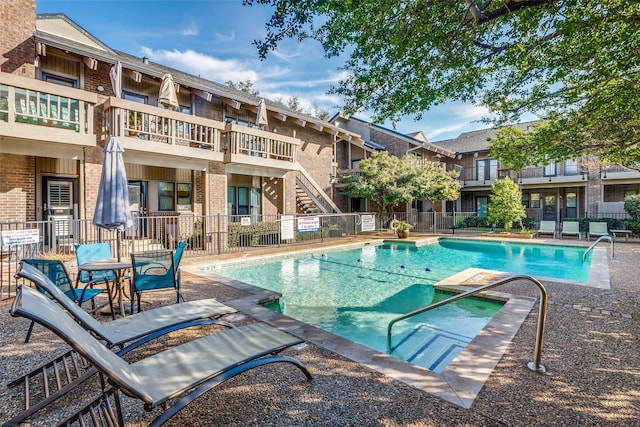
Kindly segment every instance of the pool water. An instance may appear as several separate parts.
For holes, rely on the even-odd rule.
[[[470,267],[500,270],[530,275],[564,278],[588,277],[588,268],[582,265],[582,249],[495,242],[483,242],[453,239],[440,239],[438,243],[419,247],[402,244],[389,244],[295,258],[286,258],[268,263],[216,268],[218,274],[280,293],[282,297],[272,308],[290,317],[318,327],[334,334],[440,373],[484,327],[501,308],[504,302],[475,298],[467,298],[396,323],[393,329],[393,349],[387,347],[387,324],[395,317],[446,298],[453,295],[433,287],[434,283]]]

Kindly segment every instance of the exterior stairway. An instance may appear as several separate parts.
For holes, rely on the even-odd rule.
[[[311,214],[316,213],[343,213],[333,201],[315,181],[302,166],[298,165],[299,169],[296,173],[296,197],[298,208],[298,212]]]

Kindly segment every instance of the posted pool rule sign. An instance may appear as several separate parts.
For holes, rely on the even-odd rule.
[[[281,240],[289,240],[294,239],[294,215],[281,215]]]
[[[361,218],[361,231],[375,231],[375,215],[362,215]]]
[[[315,232],[320,231],[320,217],[302,217],[298,219],[298,233],[309,232]]]

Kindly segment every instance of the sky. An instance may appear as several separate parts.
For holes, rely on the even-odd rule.
[[[259,60],[257,49],[251,42],[265,35],[265,25],[272,13],[272,8],[263,5],[243,6],[240,0],[36,0],[37,13],[62,13],[111,48],[142,57],[146,56],[152,61],[220,83],[251,80],[259,95],[268,99],[287,101],[290,97],[298,96],[301,107],[311,113],[316,108],[329,111],[331,116],[340,111],[341,100],[337,95],[327,95],[328,89],[345,75],[339,70],[346,57],[326,59],[319,43],[312,40],[286,40],[263,61]],[[425,113],[419,122],[408,116],[395,124],[395,130],[404,133],[422,131],[430,142],[453,138],[464,132],[486,128],[486,124],[477,121],[489,113],[485,108],[454,102],[438,106]],[[372,113],[365,111],[355,116],[368,121]],[[392,128],[391,123],[383,123],[387,127]]]

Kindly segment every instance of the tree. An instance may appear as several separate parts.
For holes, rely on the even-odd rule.
[[[405,156],[401,158],[391,156],[386,152],[372,153],[369,159],[361,160],[359,164],[360,175],[348,175],[341,180],[346,184],[343,190],[344,194],[373,201],[380,207],[384,218],[388,210],[392,212],[395,207],[402,203],[409,204],[415,200],[455,200],[459,197],[460,184],[456,181],[457,173],[453,171],[446,171],[439,163],[433,162],[418,163],[414,156]]]
[[[246,79],[248,80],[235,82],[229,80],[225,83],[230,87],[250,94],[254,96],[259,96],[259,91],[253,88],[254,84],[250,79]]]
[[[265,39],[254,42],[262,59],[285,38],[313,38],[321,43],[327,56],[349,55],[343,67],[349,75],[331,90],[344,97],[344,113],[351,114],[365,108],[375,111],[374,121],[395,120],[407,115],[419,118],[432,106],[448,100],[470,101],[488,106],[496,118],[494,124],[498,126],[519,122],[523,113],[532,113],[543,120],[541,127],[522,138],[501,141],[500,145],[529,159],[528,164],[535,164],[541,158],[558,161],[586,154],[597,154],[607,161],[640,169],[640,14],[640,3],[636,0],[505,0],[500,2],[468,0],[446,1],[415,0],[402,2],[390,0],[244,0],[245,4],[268,4],[275,10],[266,25]],[[512,159],[496,149],[496,156],[507,165]]]
[[[522,194],[517,184],[511,178],[507,177],[501,180],[498,180],[493,183],[490,198],[490,202],[487,208],[489,221],[496,223],[500,222],[504,224],[504,228],[507,230],[512,228],[513,222],[521,221],[526,215],[526,211],[522,203]]]

